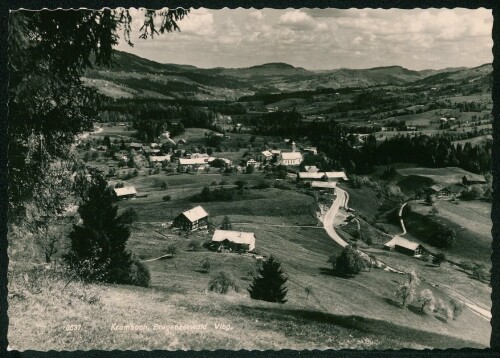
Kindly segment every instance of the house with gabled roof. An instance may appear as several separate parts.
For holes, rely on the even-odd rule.
[[[229,250],[237,252],[247,252],[255,250],[255,243],[256,241],[254,232],[233,231],[229,230],[219,230],[219,229],[214,232],[212,239],[212,243],[216,247],[218,252]]]
[[[116,198],[121,199],[135,198],[137,196],[137,192],[134,186],[128,186],[130,187],[114,188],[113,189],[114,193],[116,197]]]
[[[419,244],[411,241],[399,236],[395,236],[395,237],[385,244],[384,243],[384,248],[388,250],[392,250],[400,252],[409,255],[417,255],[423,253],[423,247]]]
[[[200,205],[194,208],[186,211],[180,214],[175,218],[173,222],[173,226],[179,228],[183,230],[187,230],[192,231],[199,229],[206,228],[208,227],[208,214]]]

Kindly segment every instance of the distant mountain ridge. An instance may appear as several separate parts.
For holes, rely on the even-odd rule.
[[[398,65],[376,67],[365,69],[354,69],[344,68],[329,70],[309,70],[281,62],[268,63],[241,68],[199,68],[193,65],[160,63],[128,53],[114,50],[114,65],[110,68],[98,67],[88,71],[84,77],[88,84],[97,88],[103,93],[112,97],[155,97],[205,99],[233,99],[260,91],[277,92],[284,91],[313,90],[319,87],[329,87],[333,88],[352,87],[360,88],[381,85],[401,85],[410,83],[437,84],[447,81],[470,81],[489,76],[491,72],[491,63],[472,68],[459,67],[436,70],[429,69],[417,71],[408,69]]]

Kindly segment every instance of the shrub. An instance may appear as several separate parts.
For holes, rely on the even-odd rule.
[[[440,252],[441,253],[438,253],[433,257],[432,262],[434,265],[439,266],[442,262],[446,261],[446,257],[444,253]]]
[[[450,303],[453,314],[453,319],[454,319],[458,318],[461,313],[463,312],[464,306],[462,303],[454,299],[451,299]]]
[[[151,279],[150,272],[147,266],[143,263],[136,257],[133,257],[129,273],[129,284],[139,286],[146,287],[150,287]]]
[[[412,302],[415,296],[415,291],[414,286],[409,283],[401,283],[398,287],[395,293],[395,295],[400,301],[401,299],[401,304],[403,307],[408,303]]]
[[[162,200],[165,201],[170,201],[171,200],[171,196],[170,195],[166,195],[162,197]]]
[[[350,276],[355,275],[361,272],[364,267],[364,262],[362,258],[359,254],[353,247],[347,246],[342,251],[336,259],[336,273],[341,276]]]
[[[201,264],[202,268],[205,272],[208,272],[210,270],[211,266],[211,264],[209,260],[207,259],[209,258],[205,258],[202,262]]]
[[[421,312],[424,312],[425,308],[427,308],[431,311],[435,311],[434,310],[436,303],[436,301],[433,294],[431,290],[427,289],[423,289],[419,294],[418,301],[420,303],[421,307]]]
[[[188,249],[192,250],[190,251],[195,251],[199,250],[200,246],[200,244],[196,241],[195,240],[191,240],[188,244]]]
[[[177,253],[177,247],[173,244],[171,244],[167,246],[166,251],[167,254],[174,255]]]
[[[209,291],[214,292],[221,294],[227,294],[232,287],[236,292],[240,291],[230,276],[221,270],[220,272],[210,280],[208,287]]]

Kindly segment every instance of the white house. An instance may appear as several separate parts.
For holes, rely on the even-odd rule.
[[[255,248],[255,244],[256,240],[253,232],[234,231],[226,230],[215,230],[214,234],[212,238],[212,243],[218,245],[218,251],[221,251],[223,249],[230,249],[234,251],[253,251]]]
[[[298,166],[302,162],[303,158],[301,153],[296,151],[296,147],[295,142],[292,142],[292,152],[281,152],[280,157],[279,163],[283,165],[294,166]]]

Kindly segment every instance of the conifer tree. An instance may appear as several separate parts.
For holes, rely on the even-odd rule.
[[[272,256],[268,260],[264,262],[262,266],[259,270],[259,276],[253,278],[253,281],[248,290],[252,299],[261,300],[269,302],[284,303],[288,300],[285,299],[288,289],[285,285],[288,279],[284,274],[281,267],[281,263]]]
[[[130,234],[131,219],[128,212],[118,216],[118,208],[114,202],[114,197],[111,189],[102,175],[97,172],[93,172],[89,181],[81,191],[83,199],[78,211],[81,218],[81,224],[73,225],[73,229],[69,236],[71,244],[70,251],[66,256],[66,260],[70,266],[81,278],[91,281],[101,281],[113,283],[130,283],[130,274],[133,261],[131,255],[126,249],[126,244]]]

